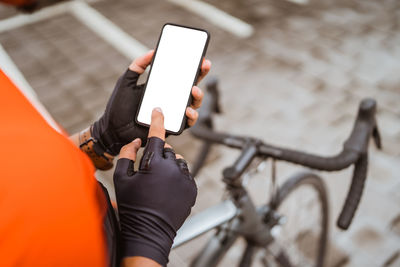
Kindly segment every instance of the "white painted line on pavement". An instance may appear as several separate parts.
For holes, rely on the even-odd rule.
[[[0,32],[8,31],[25,25],[30,24],[44,20],[55,16],[60,15],[68,11],[69,5],[72,3],[68,2],[63,3],[48,7],[31,14],[22,14],[11,17],[0,21]]]
[[[13,61],[9,56],[1,44],[0,45],[0,67],[3,71],[14,83],[18,88],[32,104],[44,118],[48,123],[52,127],[59,132],[62,132],[59,126],[39,100],[35,92],[25,78]]]
[[[0,20],[0,32],[8,31],[22,26],[34,23],[66,13],[70,10],[71,1],[67,1],[69,2],[65,2],[51,5],[52,6],[45,7],[31,14],[20,14],[6,19]],[[89,3],[94,3],[100,0],[85,0]]]
[[[71,12],[83,23],[89,28],[129,59],[133,59],[146,53],[150,49],[145,46],[133,38],[96,10],[84,2],[76,1],[71,4]]]
[[[87,2],[77,0],[69,2],[63,3],[50,6],[42,9],[32,14],[26,15],[17,15],[8,19],[0,20],[0,33],[57,16],[67,12],[71,12],[78,19],[98,35],[128,58],[133,59],[146,53],[149,49],[126,33],[113,23],[87,4],[98,1],[99,0],[87,0]],[[0,44],[0,67],[37,109],[51,126],[58,131],[61,132],[59,125],[57,124],[46,109],[40,102],[35,92],[8,54]]]
[[[74,1],[58,4],[44,8],[32,14],[26,15],[17,15],[8,19],[0,20],[0,32],[11,30],[25,25],[35,23],[59,15],[70,12],[79,20],[116,49],[128,58],[132,59],[142,55],[148,51],[149,49],[126,33],[104,16],[89,5],[84,1],[75,0]],[[96,0],[89,0],[89,2],[96,2]]]
[[[246,38],[251,36],[254,32],[253,27],[249,24],[240,20],[221,10],[209,4],[196,0],[167,0],[170,2],[180,6],[206,19],[210,22],[219,27],[241,38]]]
[[[288,1],[296,4],[305,5],[309,3],[309,0],[286,0]]]

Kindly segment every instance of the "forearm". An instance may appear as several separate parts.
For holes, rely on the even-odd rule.
[[[137,256],[133,256],[135,257],[128,257],[124,258],[121,264],[121,267],[161,267],[161,265],[156,262],[155,261],[148,258]]]
[[[68,138],[78,147],[89,156],[93,163],[96,168],[102,170],[106,170],[111,169],[113,165],[113,161],[114,157],[104,151],[100,151],[99,146],[97,146],[97,149],[95,148],[97,140],[92,137],[90,127],[78,133],[76,133]]]
[[[68,138],[73,142],[74,146],[75,145],[79,148],[80,145],[79,140],[79,133],[76,133],[72,135]]]

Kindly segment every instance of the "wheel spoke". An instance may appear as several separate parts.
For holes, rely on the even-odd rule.
[[[274,259],[277,264],[282,267],[293,267],[292,262],[291,264],[290,260],[285,251],[285,248],[277,242],[273,242],[272,244],[268,246],[267,250],[269,253]]]
[[[278,223],[271,231],[275,240],[266,250],[266,255],[264,260],[264,266],[322,266],[326,245],[328,228],[327,230],[328,212],[326,194],[324,186],[320,178],[314,175],[300,174],[289,180],[280,188],[280,201],[275,212],[279,216],[284,216],[288,221],[283,224]],[[275,228],[280,228],[280,231],[275,231]]]

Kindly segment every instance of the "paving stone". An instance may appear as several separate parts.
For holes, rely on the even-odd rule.
[[[400,164],[400,158],[395,156],[388,155],[388,154],[385,150],[381,151],[373,149],[373,153],[370,157],[370,161],[374,163],[369,170],[369,177],[370,177],[382,185],[379,188],[386,191],[393,187],[396,183],[400,181],[397,181],[400,174],[397,173],[398,169],[397,165]],[[375,145],[370,145],[371,148]]]
[[[382,129],[381,131],[386,135],[390,137],[395,137],[399,136],[400,131],[400,116],[392,115],[388,113],[384,113],[380,115],[380,117],[379,124]],[[399,123],[396,123],[396,121],[399,122]]]
[[[400,214],[395,218],[393,219],[390,225],[391,230],[397,235],[400,236]]]
[[[400,264],[400,251],[396,251],[398,252],[393,253],[393,255],[387,259],[383,265],[385,267],[390,267],[399,266]]]
[[[331,209],[331,246],[347,253],[332,253],[329,266],[397,266],[399,248],[397,224],[400,185],[398,181],[400,144],[400,82],[398,74],[400,70],[400,2],[395,0],[376,1],[336,0],[311,0],[309,5],[301,6],[285,1],[267,0],[205,1],[255,26],[255,35],[246,39],[238,38],[195,15],[166,1],[146,0],[105,0],[92,4],[95,8],[129,34],[150,48],[155,46],[162,26],[166,21],[206,28],[211,32],[211,40],[207,54],[213,62],[211,74],[219,77],[221,88],[221,102],[224,113],[215,119],[216,130],[258,137],[270,143],[330,156],[339,151],[351,130],[360,99],[369,96],[378,100],[378,123],[381,129],[384,151],[378,151],[371,146],[370,171],[363,200],[349,232],[339,232],[334,225],[350,182],[351,170],[334,173],[322,173],[328,186]],[[75,132],[90,124],[102,113],[116,81],[132,59],[126,59],[72,16],[67,14],[0,34],[0,42],[18,66],[51,114],[70,132]],[[193,214],[219,202],[225,189],[221,179],[221,171],[234,162],[239,153],[235,150],[214,146],[209,158],[197,178],[199,195]],[[193,164],[201,143],[186,133],[179,137],[172,137],[167,140]],[[175,250],[171,264],[177,266],[188,264],[211,234]],[[249,184],[257,201],[265,200],[269,180],[256,178]],[[300,167],[279,162],[279,183]],[[244,242],[240,243],[229,254],[224,266],[231,266]],[[107,184],[112,185],[112,170],[103,174]],[[0,19],[14,13],[0,8]]]
[[[363,261],[361,257],[354,257],[351,262],[354,266],[358,266],[364,262],[366,260],[368,260],[370,266],[382,266],[399,250],[398,239],[399,238],[387,237],[384,231],[375,225],[374,225],[365,221],[364,225],[360,225],[359,228],[352,237],[352,239],[355,243],[355,245],[353,253],[357,253],[359,255],[364,257],[364,261]],[[374,252],[374,255],[370,254]]]
[[[0,7],[0,19],[4,19],[8,18],[17,14],[17,10],[14,7],[2,4]]]
[[[349,257],[347,253],[343,251],[343,247],[342,249],[332,244],[329,247],[326,264],[326,266],[333,267],[339,267],[346,266],[346,264],[348,264],[350,260]]]
[[[26,26],[1,34],[1,39],[12,40],[2,44],[6,50],[22,71],[28,81],[38,94],[39,98],[48,109],[67,131],[74,132],[89,125],[96,119],[95,115],[101,114],[111,91],[119,75],[123,73],[129,61],[115,51],[92,32],[70,15],[63,15],[53,19]],[[95,49],[91,49],[93,40],[101,44]],[[84,39],[79,39],[82,34],[93,37]],[[27,32],[35,32],[26,36]],[[104,71],[105,75],[98,75]],[[104,87],[111,88],[105,91]],[[118,73],[115,69],[119,69]]]
[[[373,228],[365,228],[361,230],[354,236],[354,242],[355,242],[362,248],[367,249],[367,247],[373,247],[378,243],[382,242],[382,235],[379,233]]]

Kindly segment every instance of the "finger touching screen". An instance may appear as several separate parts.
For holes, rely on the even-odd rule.
[[[159,107],[162,109],[164,116],[164,125],[167,131],[171,133],[179,133],[183,130],[185,119],[185,111],[189,101],[192,87],[195,83],[198,75],[208,42],[209,35],[205,30],[196,29],[170,24],[166,24],[163,28],[155,54],[143,97],[137,117],[137,122],[146,125],[150,125],[152,109]]]

